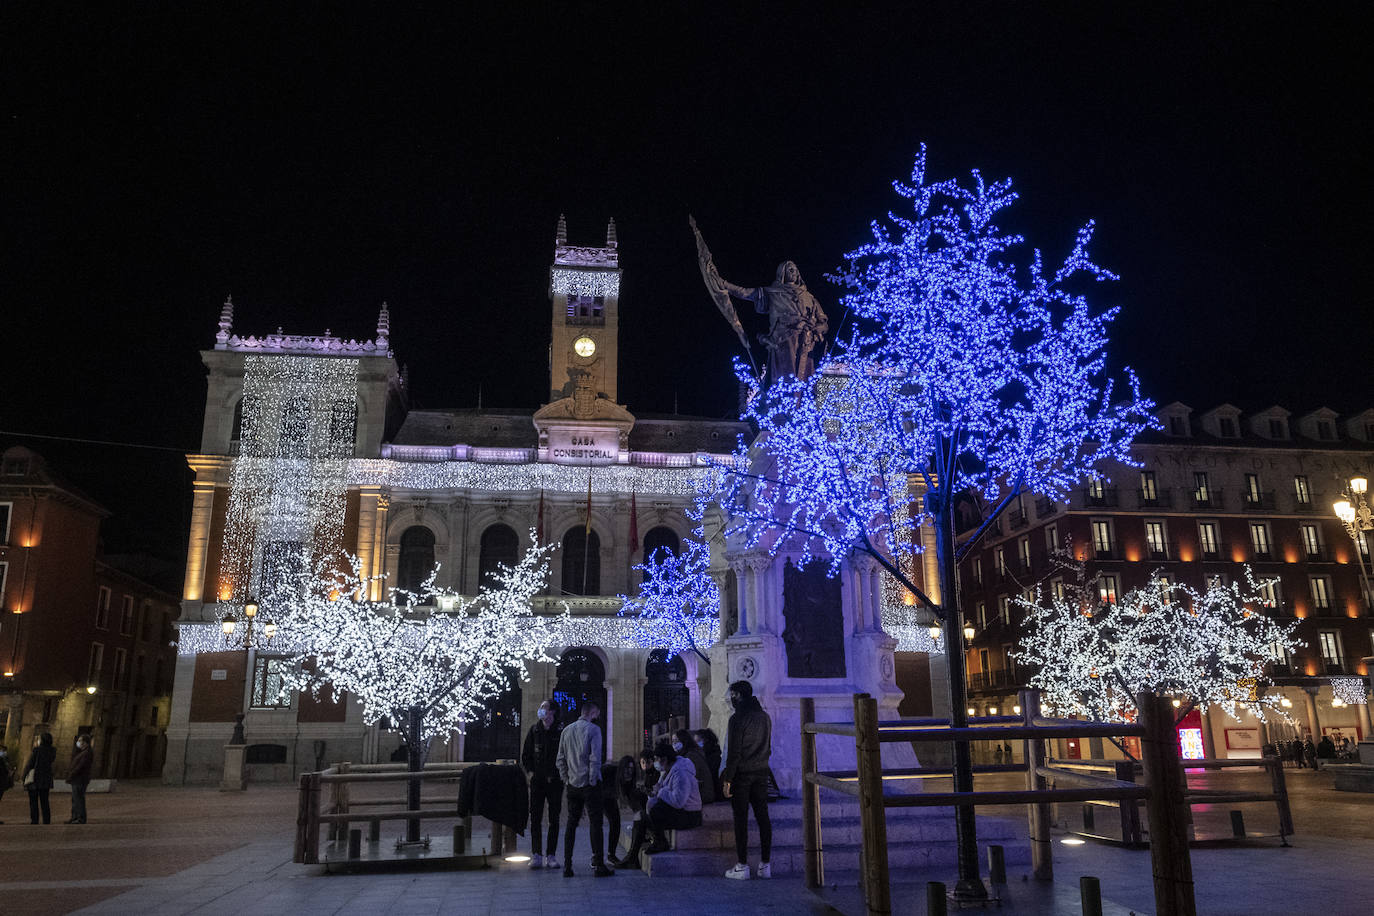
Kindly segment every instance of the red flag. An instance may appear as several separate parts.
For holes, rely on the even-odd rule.
[[[586,509],[586,519],[584,529],[584,538],[590,535],[590,520],[592,508],[592,475],[589,469]]]
[[[639,550],[639,539],[637,523],[637,517],[635,493],[632,489],[632,494],[629,525],[629,551],[631,555]]]
[[[544,492],[541,488],[537,519],[537,532],[536,539],[539,545],[544,544]]]

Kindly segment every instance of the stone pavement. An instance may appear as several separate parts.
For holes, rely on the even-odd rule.
[[[0,808],[0,912],[7,916],[79,912],[109,914],[176,914],[365,913],[562,914],[588,908],[598,914],[785,914],[862,913],[856,889],[840,887],[812,894],[796,878],[736,883],[719,878],[651,878],[635,871],[600,880],[589,877],[585,825],[578,840],[579,878],[566,881],[558,872],[511,865],[475,872],[426,871],[327,875],[322,867],[299,866],[290,862],[295,790],[286,786],[254,786],[244,794],[123,782],[113,794],[92,797],[90,825],[29,827],[24,793],[7,792]],[[1289,850],[1265,840],[1246,847],[1197,848],[1192,852],[1199,907],[1202,914],[1317,913],[1327,916],[1374,912],[1374,875],[1368,865],[1374,855],[1374,796],[1334,792],[1326,773],[1288,771],[1298,834]],[[1021,880],[1026,867],[1010,867],[1000,912],[1007,914],[1079,913],[1077,877],[1090,874],[1101,878],[1106,914],[1152,913],[1149,853],[1096,844],[1074,847],[1055,842],[1057,881],[1047,886]],[[953,879],[950,873],[894,875],[894,913],[924,914],[924,881]],[[1208,785],[1244,785],[1250,777],[1235,772],[1208,777]],[[1246,808],[1251,830],[1265,830],[1263,805]],[[1200,829],[1212,818],[1223,824],[1227,812],[1197,812]],[[66,798],[58,797],[53,819],[66,820]]]

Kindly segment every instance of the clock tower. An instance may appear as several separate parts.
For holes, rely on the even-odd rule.
[[[618,299],[620,276],[615,222],[609,221],[604,247],[577,247],[568,245],[565,218],[560,215],[557,226],[554,259],[550,272],[551,326],[550,365],[550,402],[575,396],[601,398],[614,402],[617,398],[618,352]]]

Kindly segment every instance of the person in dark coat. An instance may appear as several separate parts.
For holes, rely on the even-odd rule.
[[[768,790],[771,750],[771,720],[753,693],[752,685],[745,679],[730,684],[729,697],[734,710],[727,727],[727,756],[721,779],[723,797],[731,800],[734,818],[734,829],[738,864],[726,872],[726,878],[749,879],[751,874],[747,859],[747,811],[752,808],[758,826],[761,850],[760,878],[771,878],[771,822],[768,811]]]
[[[722,751],[719,738],[711,728],[702,728],[695,733],[696,742],[701,749],[709,769],[713,777],[713,794],[716,799],[723,799],[720,783],[720,777],[722,758]]]
[[[1307,767],[1314,769],[1318,768],[1316,747],[1309,736],[1303,743],[1303,756],[1306,763]]]
[[[621,861],[616,854],[621,836],[621,803],[630,804],[630,795],[635,789],[637,766],[633,757],[624,754],[617,762],[604,764],[602,768],[603,801],[603,813],[606,824],[606,861],[614,868],[621,868]]]
[[[1295,738],[1289,745],[1289,755],[1298,768],[1305,768],[1304,757],[1304,751],[1302,743],[1300,739]]]
[[[14,769],[9,760],[7,748],[0,744],[0,799],[2,799],[5,792],[13,787],[14,783]],[[4,824],[1,820],[0,824]]]
[[[23,772],[23,778],[30,802],[31,824],[40,824],[40,811],[43,824],[51,824],[51,814],[49,800],[49,793],[54,783],[53,766],[56,754],[51,733],[45,732],[34,738],[33,748]]]
[[[67,781],[70,786],[72,795],[72,809],[71,818],[65,823],[72,824],[85,824],[87,819],[86,802],[86,791],[91,779],[91,773],[93,762],[93,755],[88,736],[81,735],[77,738],[76,747],[68,771]]]
[[[714,781],[704,755],[688,729],[680,729],[672,735],[671,745],[675,753],[690,760],[693,764],[698,784],[700,800],[703,805],[715,802]]]
[[[561,728],[557,722],[558,705],[551,699],[545,699],[539,706],[537,720],[528,733],[522,749],[522,765],[529,779],[529,800],[532,853],[530,868],[558,868],[560,864],[556,855],[557,851],[563,791],[563,784],[557,769],[556,760]],[[540,834],[545,806],[548,812],[548,831],[546,839]]]

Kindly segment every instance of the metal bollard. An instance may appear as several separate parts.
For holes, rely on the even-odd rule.
[[[380,842],[381,823],[379,818],[374,818],[369,822],[368,843],[376,843]]]
[[[1082,807],[1082,816],[1084,833],[1095,833],[1095,814],[1093,806],[1085,803]]]
[[[1080,891],[1083,916],[1102,916],[1103,912],[1101,897],[1100,882],[1097,877],[1083,876],[1080,880]]]
[[[987,849],[989,878],[991,884],[1006,884],[1006,873],[1004,859],[1004,848],[1000,845],[989,845]]]
[[[348,850],[347,854],[349,860],[355,860],[359,859],[361,855],[362,833],[361,827],[356,829],[350,829],[348,835]]]
[[[1246,830],[1244,821],[1243,812],[1239,810],[1232,810],[1230,813],[1231,824],[1234,837],[1238,838],[1242,838],[1246,837]]]
[[[453,848],[455,855],[460,854],[466,854],[468,837],[466,827],[462,822],[453,826]]]
[[[927,882],[927,916],[946,916],[948,899],[945,884],[941,882]]]

